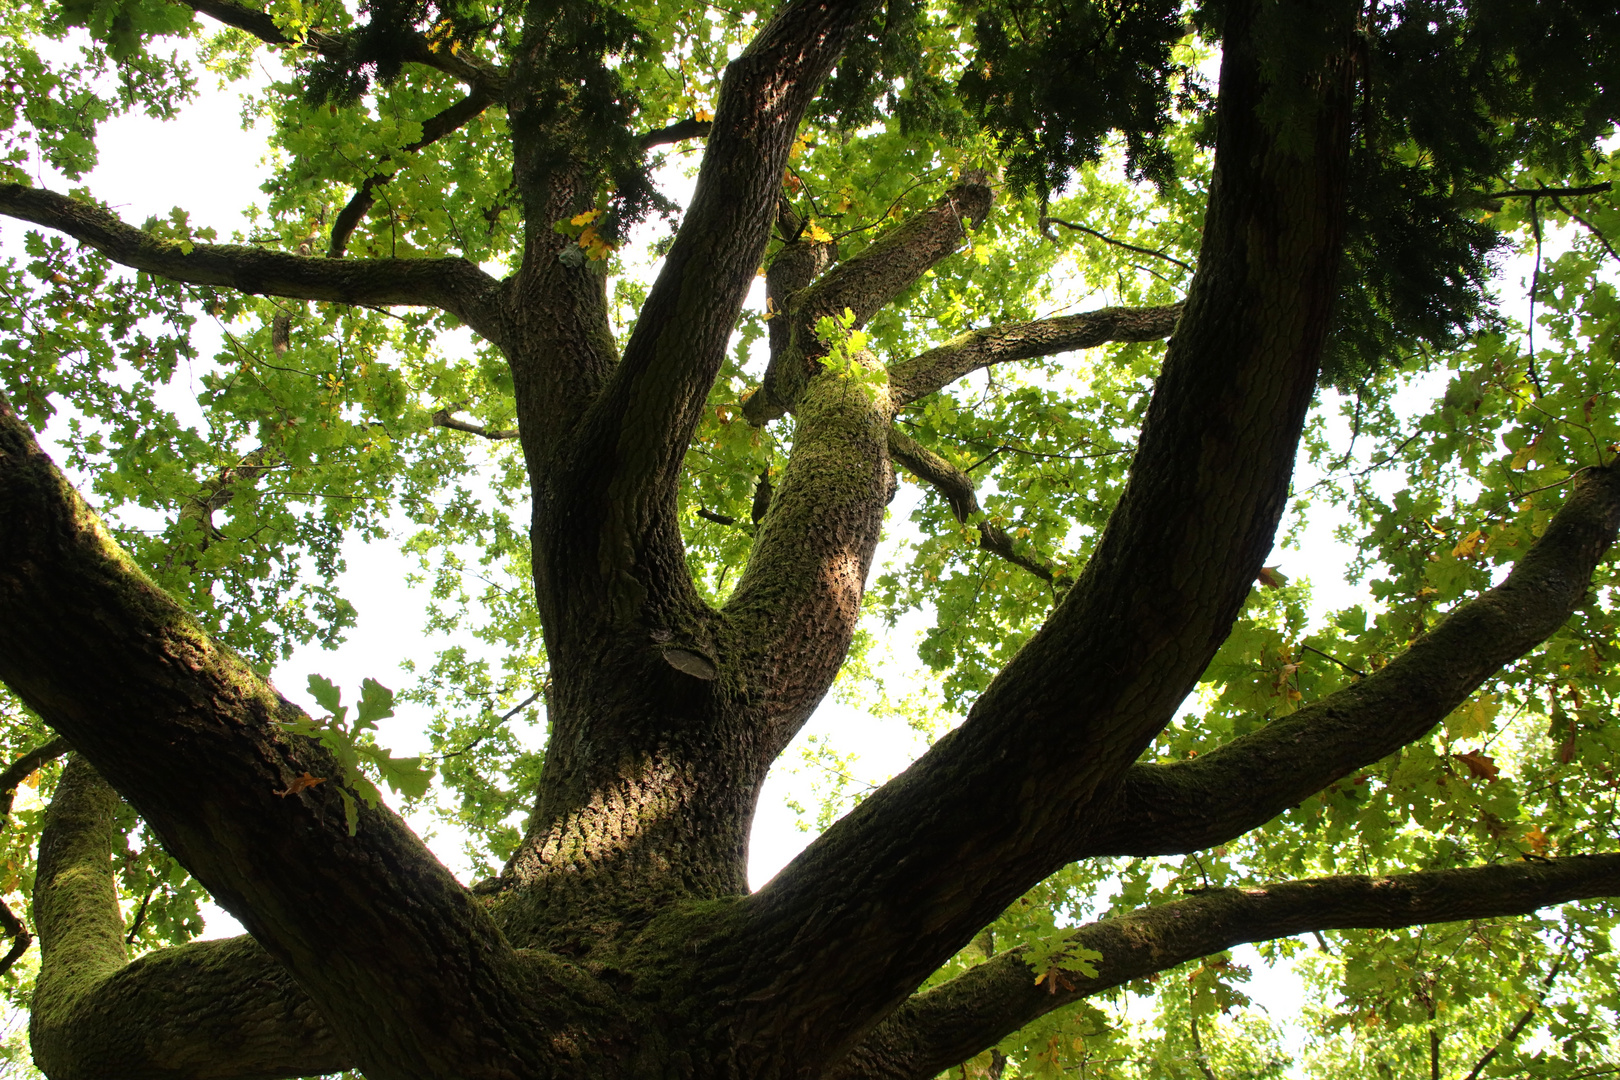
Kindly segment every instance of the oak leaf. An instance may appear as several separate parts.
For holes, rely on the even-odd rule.
[[[1493,758],[1478,751],[1453,753],[1452,757],[1463,763],[1474,777],[1491,781],[1498,778],[1500,771]]]
[[[1287,584],[1289,579],[1281,573],[1279,567],[1273,566],[1271,567],[1263,567],[1259,572],[1257,579],[1262,586],[1270,588],[1280,588]]]
[[[326,781],[326,777],[314,777],[306,770],[298,777],[292,780],[285,789],[275,791],[274,793],[284,798],[290,795],[295,794],[314,787]]]

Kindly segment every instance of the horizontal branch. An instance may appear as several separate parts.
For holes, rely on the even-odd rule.
[[[463,320],[486,337],[494,337],[497,282],[471,262],[460,258],[338,260],[301,256],[238,245],[195,244],[156,237],[124,223],[105,209],[42,189],[15,184],[0,185],[0,214],[41,225],[67,234],[126,266],[188,284],[228,287],[246,293],[362,305],[403,305],[439,307]]]
[[[937,490],[950,507],[955,518],[963,524],[973,522],[980,535],[979,547],[1028,571],[1049,584],[1056,578],[1050,565],[1043,560],[1018,552],[1006,530],[986,518],[979,504],[971,477],[941,456],[891,427],[888,447],[894,461]]]
[[[976,1054],[1039,1017],[1082,998],[1237,945],[1329,929],[1390,928],[1527,914],[1554,904],[1620,894],[1620,853],[1377,877],[1357,875],[1293,881],[1256,888],[1214,889],[1183,900],[1092,923],[1062,937],[1065,946],[1101,952],[1095,978],[1064,970],[1050,978],[1026,964],[1027,949],[1010,950],[933,989],[914,996],[865,1040],[831,1075],[840,1080],[925,1080]]]
[[[639,143],[644,152],[662,145],[672,144],[690,139],[707,137],[712,129],[712,121],[702,120],[692,117],[677,122],[660,129],[649,131],[640,136]]]
[[[1049,356],[1108,343],[1158,340],[1171,336],[1183,311],[1182,304],[1148,308],[1113,307],[1079,314],[965,332],[936,348],[890,366],[890,383],[897,407],[933,393],[975,370],[996,364]]]
[[[1049,231],[1049,226],[1055,224],[1096,238],[1112,246],[1169,262],[1191,272],[1194,268],[1191,264],[1160,251],[1123,241],[1088,226],[1053,217],[1041,217],[1039,224],[1042,232],[1047,238],[1055,241],[1056,237]]]
[[[1193,852],[1244,834],[1356,769],[1364,768],[1425,734],[1493,674],[1552,635],[1587,598],[1592,572],[1620,530],[1620,466],[1585,469],[1568,499],[1502,584],[1456,609],[1382,669],[1248,735],[1190,761],[1132,767],[1126,775],[1113,811],[1079,843],[1072,857],[1112,854],[1151,855]]]
[[[423,122],[421,137],[400,149],[399,153],[415,153],[452,133],[482,113],[495,99],[481,88],[474,91]],[[366,179],[334,220],[327,257],[338,258],[345,254],[349,239],[374,203],[376,189],[392,180],[392,175],[379,172]]]
[[[349,51],[344,35],[312,30],[301,40],[288,37],[267,12],[230,0],[179,0],[186,6],[217,21],[250,34],[267,44],[285,47],[305,47],[329,57],[341,57]],[[499,68],[454,53],[447,49],[437,49],[421,33],[399,34],[389,40],[397,41],[404,61],[436,69],[496,96],[503,90],[506,76]]]
[[[456,419],[449,409],[440,409],[432,415],[433,426],[474,434],[493,441],[516,439],[520,433],[514,429],[491,429],[487,427]]]

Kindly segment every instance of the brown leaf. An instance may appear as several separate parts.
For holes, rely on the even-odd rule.
[[[1272,588],[1279,588],[1287,584],[1288,578],[1280,572],[1279,567],[1273,566],[1271,567],[1263,567],[1259,572],[1257,579],[1262,586]]]
[[[1462,753],[1453,753],[1451,756],[1463,763],[1474,777],[1490,781],[1494,781],[1499,776],[1500,770],[1496,765],[1493,758],[1478,751],[1473,751]]]
[[[286,789],[273,792],[282,797],[286,797],[314,787],[326,781],[325,777],[314,777],[306,770],[298,777],[291,781]]]

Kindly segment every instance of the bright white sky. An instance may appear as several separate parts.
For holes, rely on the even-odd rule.
[[[242,212],[247,203],[261,200],[263,139],[241,128],[236,96],[205,94],[176,120],[165,124],[138,116],[106,124],[100,137],[101,165],[87,180],[88,187],[134,224],[179,205],[189,211],[194,225],[212,226],[223,240],[246,228]],[[274,671],[273,680],[283,693],[314,711],[305,689],[307,675],[316,671],[333,679],[352,697],[366,676],[398,688],[405,680],[398,663],[407,656],[425,664],[442,641],[430,642],[421,633],[425,595],[399,586],[416,565],[386,544],[351,547],[343,589],[359,610],[359,624],[342,647],[330,653],[304,648]],[[785,802],[791,797],[813,808],[810,786],[815,768],[803,766],[800,750],[813,735],[860,754],[850,768],[864,781],[880,782],[899,771],[925,747],[899,719],[875,719],[828,700],[769,776],[751,842],[750,881],[757,888],[810,840]],[[1277,550],[1269,560],[1290,577],[1312,579],[1319,610],[1371,602],[1364,590],[1343,585],[1340,572],[1350,553],[1331,536],[1336,520],[1320,514],[1302,538],[1301,550]],[[1250,989],[1276,1020],[1295,1014],[1302,996],[1299,980],[1287,971],[1264,973],[1254,950],[1244,949],[1239,959],[1256,967],[1257,979]],[[899,694],[928,677],[917,668],[911,644],[921,624],[920,619],[892,634],[884,673]],[[380,740],[397,752],[423,751],[422,716],[403,706],[398,717],[384,723]],[[468,864],[460,851],[460,838],[421,819],[412,821],[441,859],[465,878]],[[240,933],[236,920],[216,908],[209,912],[208,937]],[[23,229],[0,218],[0,255],[18,252]],[[918,489],[903,484],[890,519],[903,526]],[[1441,388],[1432,382],[1411,394],[1414,407]],[[38,181],[59,191],[69,186],[60,178],[42,174]],[[212,355],[205,342],[200,354]]]

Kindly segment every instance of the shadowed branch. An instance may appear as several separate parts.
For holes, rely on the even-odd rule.
[[[179,0],[183,5],[225,24],[250,34],[268,44],[286,47],[306,47],[326,56],[344,56],[348,48],[344,35],[312,30],[301,41],[288,37],[267,12],[232,0]],[[396,39],[401,43],[404,60],[441,71],[493,95],[499,95],[504,85],[505,73],[496,67],[458,55],[447,49],[436,49],[422,34],[400,34]]]
[[[1071,971],[1041,972],[1027,966],[1027,949],[1011,950],[907,1001],[830,1074],[837,1080],[924,1080],[978,1053],[1041,1016],[1090,995],[1236,945],[1331,929],[1386,928],[1527,914],[1553,904],[1620,894],[1620,853],[1377,877],[1355,875],[1285,882],[1256,888],[1211,889],[1196,896],[1089,924],[1061,938],[1064,944],[1101,953],[1095,978]]]
[[[980,536],[979,547],[1023,568],[1049,584],[1055,580],[1054,571],[1046,561],[1018,552],[1004,528],[987,519],[980,507],[971,477],[942,457],[895,429],[890,429],[889,446],[893,459],[921,480],[933,486],[946,501],[958,522],[975,524]]]

